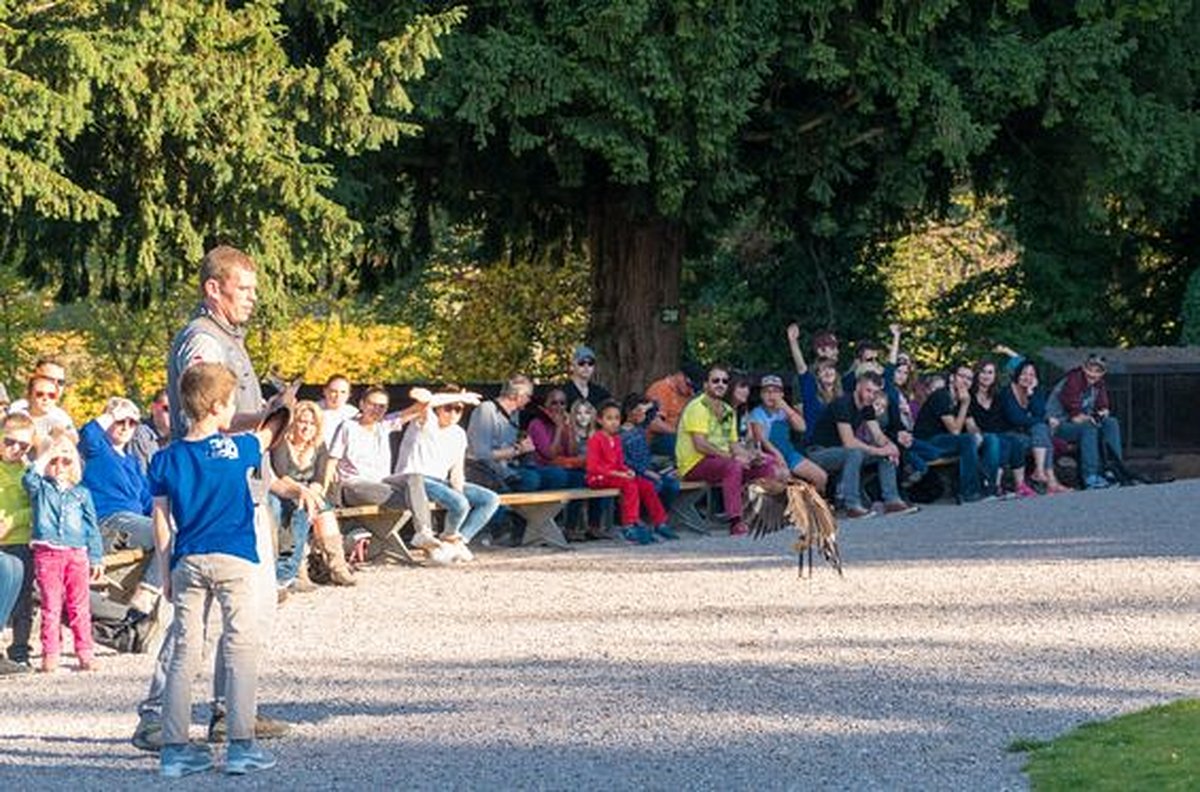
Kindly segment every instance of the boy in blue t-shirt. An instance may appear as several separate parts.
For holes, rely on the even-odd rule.
[[[255,434],[225,435],[234,414],[235,374],[222,364],[198,363],[183,372],[180,390],[191,427],[184,439],[169,445],[153,456],[149,471],[157,561],[162,572],[163,594],[173,602],[176,651],[168,668],[164,699],[163,748],[160,759],[160,775],[178,777],[213,768],[213,759],[207,745],[188,744],[191,703],[191,684],[203,650],[205,601],[213,598],[221,608],[223,652],[227,662],[228,742],[225,772],[238,775],[275,766],[275,758],[254,743],[258,651],[262,637],[257,634],[254,599],[257,556],[254,526],[254,509],[247,476],[259,463],[273,433],[268,429]]]

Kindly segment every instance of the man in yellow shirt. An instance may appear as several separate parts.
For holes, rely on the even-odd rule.
[[[707,482],[721,485],[726,517],[730,522],[730,534],[736,537],[749,532],[742,518],[742,489],[745,482],[753,479],[773,476],[773,459],[758,453],[751,453],[739,443],[735,410],[723,399],[729,387],[729,371],[721,366],[712,366],[706,376],[703,393],[688,403],[680,417],[676,439],[676,460],[681,477],[686,480]]]

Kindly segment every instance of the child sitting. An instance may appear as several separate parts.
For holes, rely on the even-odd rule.
[[[587,485],[595,489],[614,488],[619,490],[620,521],[623,535],[629,541],[644,545],[655,543],[655,532],[665,535],[671,531],[666,524],[667,516],[650,480],[639,476],[625,464],[620,435],[621,417],[619,405],[614,401],[605,401],[599,408],[597,418],[600,429],[588,439],[586,459]],[[646,506],[654,531],[639,522],[640,505]]]
[[[680,490],[679,478],[672,470],[658,471],[653,466],[653,458],[647,435],[647,425],[653,418],[654,403],[639,393],[629,393],[622,404],[623,421],[620,434],[625,463],[640,477],[649,480],[665,509],[669,509]],[[654,530],[663,538],[671,540],[680,538],[669,524],[665,523]]]
[[[103,577],[102,546],[92,495],[81,483],[82,469],[75,445],[66,434],[56,430],[41,450],[34,465],[26,471],[22,483],[29,496],[33,511],[32,550],[35,576],[41,599],[42,672],[50,673],[57,670],[61,649],[61,615],[65,604],[80,670],[95,670],[94,648],[89,600],[89,561],[91,580],[99,581]]]
[[[157,559],[164,583],[163,592],[174,605],[173,637],[176,649],[168,669],[164,694],[163,748],[160,758],[160,775],[175,778],[213,768],[213,760],[207,745],[188,744],[191,709],[191,686],[203,647],[206,603],[215,599],[221,609],[221,648],[227,667],[226,695],[229,744],[224,771],[232,776],[273,767],[277,760],[255,744],[257,665],[261,639],[256,601],[258,556],[254,525],[254,507],[246,474],[260,464],[264,449],[275,434],[269,428],[254,434],[226,435],[235,411],[236,376],[225,365],[199,362],[183,372],[180,388],[190,427],[186,437],[165,447],[152,458],[149,472]]]

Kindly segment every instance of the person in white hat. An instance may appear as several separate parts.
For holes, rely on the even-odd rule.
[[[396,475],[419,478],[428,499],[446,508],[444,528],[439,538],[434,536],[428,506],[413,509],[415,529],[413,545],[426,550],[431,561],[440,565],[474,559],[467,544],[488,522],[499,507],[499,497],[493,490],[465,481],[465,458],[468,437],[460,424],[465,405],[478,406],[480,395],[449,386],[435,394],[421,388],[414,388],[409,394],[423,409],[402,440],[397,459]]]

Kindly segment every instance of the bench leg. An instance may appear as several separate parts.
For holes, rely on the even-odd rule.
[[[420,563],[414,556],[401,537],[400,532],[412,518],[412,512],[406,509],[393,523],[386,533],[372,535],[379,536],[381,547],[380,553],[387,559],[416,565]]]
[[[709,533],[707,520],[700,514],[697,508],[699,501],[707,495],[708,490],[685,490],[678,493],[674,502],[669,516],[672,523],[676,526],[698,534],[705,535]]]
[[[541,544],[564,550],[574,549],[567,541],[554,519],[564,508],[564,503],[539,503],[512,507],[526,522],[523,545],[532,545]]]

